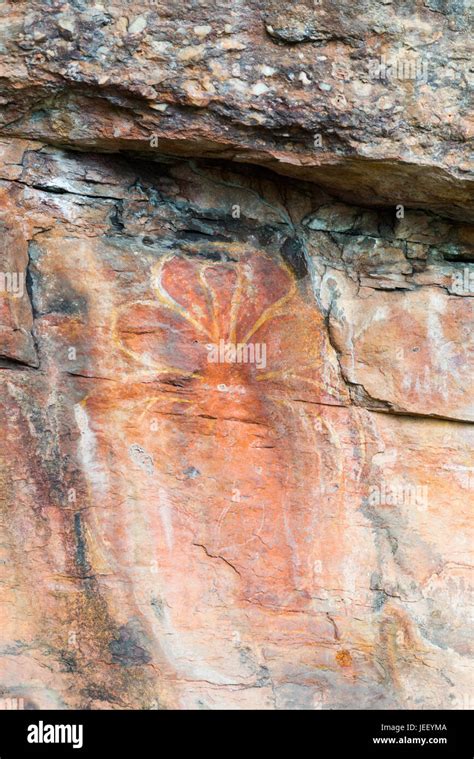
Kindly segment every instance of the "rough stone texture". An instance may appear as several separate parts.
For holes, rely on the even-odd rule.
[[[231,10],[203,2],[181,7],[158,3],[4,3],[0,5],[0,274],[16,274],[24,287],[15,292],[4,277],[0,294],[0,421],[5,441],[0,452],[0,697],[24,699],[29,708],[269,709],[473,708],[471,643],[473,455],[472,424],[474,238],[467,102],[469,48],[467,2],[330,4],[282,6],[268,2],[234,3]],[[368,75],[373,58],[411,50],[428,63],[428,81],[375,80]],[[210,347],[221,341],[266,347],[264,362],[210,362]]]
[[[92,6],[86,1],[21,0],[0,4],[0,103],[3,107],[0,122],[4,134],[25,135],[62,144],[107,149],[147,149],[151,135],[158,135],[163,152],[215,157],[262,164],[281,173],[314,180],[345,198],[371,204],[413,204],[463,219],[474,216],[472,201],[472,149],[473,123],[469,88],[473,81],[471,30],[474,19],[470,0],[434,0],[378,3],[373,0],[282,3],[277,0],[241,0],[230,5],[209,0],[192,0],[186,4],[146,0],[113,1]]]

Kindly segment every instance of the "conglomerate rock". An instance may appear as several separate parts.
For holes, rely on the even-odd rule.
[[[464,219],[468,209],[472,220],[472,149],[468,146],[474,130],[470,105],[473,65],[470,31],[474,19],[470,0],[419,0],[404,2],[309,0],[304,3],[282,3],[278,0],[245,0],[229,4],[206,0],[192,0],[185,4],[172,0],[115,0],[104,4],[78,0],[20,0],[0,3],[0,99],[2,132],[95,149],[147,149],[152,135],[160,137],[162,151],[184,155],[210,156],[260,164],[335,189],[342,198],[373,204],[414,204]]]
[[[0,4],[0,415],[3,440],[0,461],[0,696],[35,708],[272,709],[472,708],[471,643],[473,455],[473,214],[470,160],[468,7],[461,2],[280,4],[268,1],[222,4],[20,2]],[[393,73],[396,64],[418,56],[413,78]],[[373,71],[392,59],[391,75]]]

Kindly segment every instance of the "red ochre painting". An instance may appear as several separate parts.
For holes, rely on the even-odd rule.
[[[348,392],[338,376],[337,365],[326,330],[308,290],[281,259],[237,246],[225,248],[226,262],[209,262],[196,255],[165,255],[149,269],[149,297],[119,306],[113,317],[113,343],[131,375],[128,383],[114,383],[84,398],[75,408],[84,439],[84,454],[97,456],[97,471],[88,484],[95,504],[85,520],[89,553],[95,572],[120,576],[141,575],[123,601],[146,619],[150,634],[166,641],[178,673],[186,679],[206,670],[205,655],[191,665],[186,660],[204,643],[208,632],[200,632],[199,614],[215,615],[215,634],[228,652],[219,677],[230,679],[245,634],[265,639],[278,618],[275,631],[266,641],[278,651],[280,637],[292,639],[303,660],[318,638],[328,636],[332,645],[318,654],[335,670],[350,663],[350,657],[338,658],[337,624],[318,609],[318,588],[335,594],[347,582],[355,593],[359,572],[355,561],[363,520],[359,511],[366,447],[358,409],[348,409]],[[211,363],[208,348],[221,342],[266,345],[266,366],[260,369],[253,363]],[[160,584],[173,589],[158,620],[151,599]],[[219,600],[236,608],[234,624],[220,617]],[[346,562],[348,577],[341,578],[339,559],[341,552],[354,558]],[[110,510],[110,490],[119,496]]]
[[[108,157],[70,154],[15,139],[4,150],[4,178],[0,187],[2,254],[24,289],[1,302],[0,420],[7,442],[1,452],[0,682],[6,699],[21,699],[26,708],[79,709],[354,709],[442,708],[469,703],[470,676],[466,662],[472,642],[464,618],[469,597],[470,501],[472,494],[472,435],[468,420],[469,322],[472,298],[449,294],[448,263],[428,263],[429,244],[400,242],[399,235],[457,240],[468,233],[418,214],[406,218],[413,231],[387,231],[385,212],[356,211],[368,234],[338,232],[356,218],[353,207],[327,199],[321,210],[320,191],[290,189],[283,205],[277,186],[209,168],[198,173],[187,164],[154,169]],[[230,208],[239,200],[243,218],[231,221]],[[305,267],[297,258],[303,246]]]

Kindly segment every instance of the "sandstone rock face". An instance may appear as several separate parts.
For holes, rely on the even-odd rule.
[[[190,3],[188,9],[163,3],[3,3],[0,7],[0,409],[3,442],[0,457],[0,698],[22,698],[30,708],[153,709],[274,709],[473,708],[471,651],[473,454],[473,211],[469,148],[467,3],[340,3],[283,4],[259,1],[223,8],[210,2]],[[398,75],[408,55],[416,57],[414,77]]]
[[[229,5],[209,0],[193,0],[186,4],[157,0],[114,0],[110,3],[21,1],[1,4],[0,124],[5,134],[32,136],[59,144],[108,149],[147,150],[152,134],[160,137],[162,152],[215,157],[262,164],[279,172],[312,180],[348,199],[381,204],[409,203],[465,219],[468,204],[472,221],[472,111],[469,106],[473,74],[469,31],[474,20],[470,0],[418,0],[414,2],[393,2],[317,0],[287,4],[274,0],[250,0]]]

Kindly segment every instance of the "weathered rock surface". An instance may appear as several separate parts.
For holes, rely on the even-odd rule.
[[[472,518],[474,472],[472,423],[474,239],[469,151],[467,5],[430,1],[423,4],[326,3],[285,8],[270,2],[235,3],[230,11],[201,1],[185,9],[158,3],[3,3],[0,43],[0,419],[4,437],[0,461],[0,697],[23,698],[30,708],[337,709],[472,707]],[[427,81],[370,78],[371,60],[396,53],[402,61],[411,49],[428,65]],[[248,361],[222,351],[228,345],[245,348]]]
[[[310,2],[284,4],[276,0],[250,0],[229,5],[203,0],[183,4],[157,0],[99,3],[25,0],[1,3],[0,12],[0,103],[2,132],[88,148],[149,150],[150,138],[158,135],[162,152],[215,157],[262,164],[278,172],[316,181],[352,202],[417,205],[460,218],[474,218],[472,164],[473,121],[470,100],[472,81],[472,5],[466,0],[436,0],[376,3],[371,0]]]

